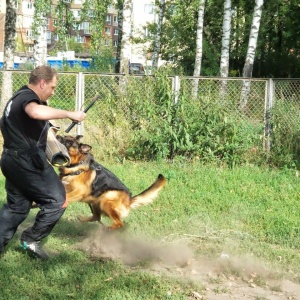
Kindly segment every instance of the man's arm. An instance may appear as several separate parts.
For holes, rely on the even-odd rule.
[[[81,111],[70,111],[58,109],[43,105],[39,105],[39,104],[35,102],[31,102],[25,106],[25,111],[29,116],[30,118],[40,120],[65,119],[64,118],[72,119],[71,120],[73,121],[80,122],[86,117],[86,113],[85,113]]]

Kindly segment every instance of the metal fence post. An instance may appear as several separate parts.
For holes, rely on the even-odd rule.
[[[174,98],[174,103],[177,104],[178,102],[179,95],[180,91],[180,80],[179,76],[174,76],[172,79],[172,87]]]
[[[77,111],[81,110],[84,104],[84,76],[82,72],[79,72],[77,76],[76,85],[76,93],[75,106],[75,110]],[[77,131],[77,135],[83,135],[83,128],[84,130],[83,122],[79,123],[76,130]]]
[[[269,152],[270,154],[271,143],[270,139],[272,127],[271,124],[271,110],[274,105],[275,100],[274,97],[274,83],[273,79],[269,79],[266,83],[266,87],[265,106],[265,121],[264,119],[265,127],[265,148],[268,154]]]

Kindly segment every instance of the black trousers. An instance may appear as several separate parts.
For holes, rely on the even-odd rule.
[[[5,187],[7,194],[7,203],[3,205],[0,211],[0,253],[3,252],[5,247],[14,235],[18,227],[27,217],[31,208],[32,202],[38,204],[39,210],[36,216],[34,224],[23,232],[21,236],[21,240],[25,240],[29,242],[34,241],[39,241],[49,235],[51,231],[64,212],[66,207],[66,194],[62,183],[52,166],[48,162],[45,153],[39,149],[39,162],[38,167],[31,154],[16,155],[3,152],[1,158],[1,169],[3,174],[6,178]]]

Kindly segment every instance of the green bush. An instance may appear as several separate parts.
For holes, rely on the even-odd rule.
[[[245,161],[245,153],[257,142],[261,143],[260,138],[261,127],[253,125],[246,120],[242,120],[239,116],[218,103],[218,102],[206,97],[202,99],[193,99],[189,94],[182,92],[176,104],[174,101],[174,96],[171,89],[170,78],[162,72],[155,73],[155,79],[152,84],[153,90],[151,98],[141,101],[140,97],[135,97],[132,103],[132,110],[139,116],[136,120],[132,120],[133,132],[133,138],[131,142],[131,147],[126,151],[129,158],[148,160],[155,159],[167,159],[172,160],[178,157],[184,157],[190,159],[199,159],[206,162],[213,161],[221,161],[226,163],[231,166],[241,163]]]
[[[299,122],[300,116],[300,110],[295,108],[295,103],[291,103],[287,101],[278,100],[272,110],[272,116],[271,114],[272,122],[271,139],[270,164],[278,167],[297,168],[297,170],[300,166],[300,126]]]

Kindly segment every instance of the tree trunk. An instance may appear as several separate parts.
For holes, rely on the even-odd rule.
[[[254,13],[253,15],[251,28],[248,46],[247,54],[243,70],[243,77],[247,78],[251,78],[252,76],[253,67],[257,42],[259,31],[262,12],[263,0],[256,0],[255,2]],[[248,102],[248,97],[250,90],[250,80],[244,80],[242,91],[242,93],[240,103],[240,108],[244,111],[246,107]]]
[[[123,27],[123,13],[124,5],[123,0],[119,0],[117,3],[118,15],[118,41],[117,45],[116,58],[115,73],[120,73],[120,70],[121,52],[122,46],[121,48],[122,43]]]
[[[129,72],[129,68],[131,53],[131,45],[130,41],[131,31],[131,25],[132,5],[132,1],[130,0],[124,0],[123,12],[122,41],[121,45],[120,66],[120,72],[124,74],[128,74]]]
[[[229,67],[229,56],[230,46],[231,26],[232,11],[231,4],[231,0],[225,0],[224,3],[224,15],[222,33],[222,47],[221,51],[220,72],[220,76],[223,77],[228,77]]]
[[[221,50],[220,71],[220,76],[223,77],[228,77],[229,69],[230,44],[231,30],[231,23],[232,15],[231,0],[225,0],[224,3],[224,14],[222,32],[222,46]],[[224,98],[226,91],[227,81],[222,79],[220,89],[220,99]]]
[[[34,67],[36,67],[40,65],[46,65],[47,63],[47,18],[40,14],[41,15],[37,16],[38,24],[39,24],[37,30],[38,34],[35,38],[34,43],[34,50],[33,54],[34,62]]]
[[[157,27],[157,31],[155,39],[154,48],[152,59],[152,67],[153,71],[158,68],[158,62],[159,58],[161,41],[161,37],[163,22],[165,7],[165,0],[160,0],[159,5],[159,15]]]
[[[3,74],[1,100],[2,106],[8,101],[12,94],[12,73],[13,72],[9,71],[14,69],[14,54],[16,45],[15,41],[16,25],[16,17],[15,0],[6,0],[6,6],[5,29],[4,53],[4,70],[7,70]]]
[[[201,72],[201,65],[203,49],[202,42],[203,44],[203,30],[204,18],[205,0],[199,0],[198,17],[197,29],[196,48],[195,63],[193,76],[195,77],[199,77]],[[198,83],[199,79],[197,78],[195,79],[194,80],[194,84],[192,94],[195,99],[197,97],[198,89]]]

